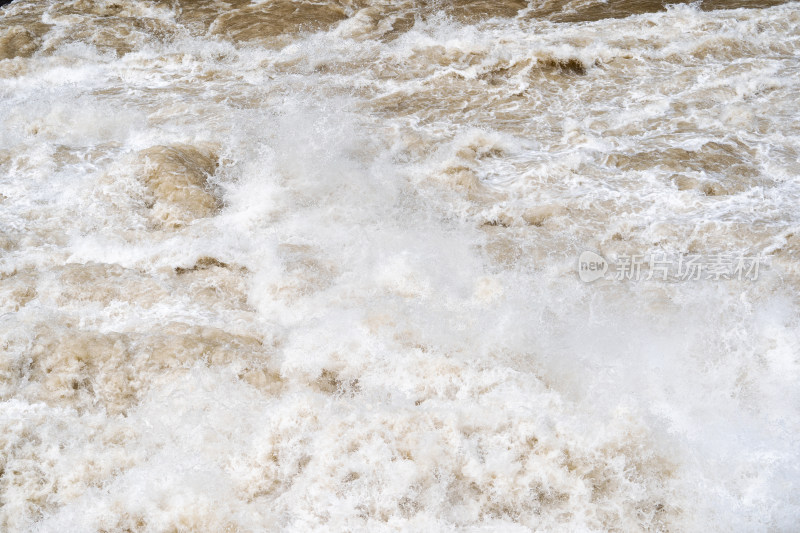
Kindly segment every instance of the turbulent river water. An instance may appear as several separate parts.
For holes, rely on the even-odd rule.
[[[669,5],[653,0],[403,1],[18,0],[0,8],[0,531],[22,531],[796,531],[800,517],[800,4],[741,0]]]

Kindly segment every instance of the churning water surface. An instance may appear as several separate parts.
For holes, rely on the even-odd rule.
[[[7,531],[797,531],[800,511],[800,3],[738,0],[664,6],[656,0],[405,1],[201,0],[19,0],[0,8],[0,530]],[[678,268],[661,277],[654,256]]]

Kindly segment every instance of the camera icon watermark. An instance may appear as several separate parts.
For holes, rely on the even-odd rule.
[[[578,274],[581,281],[589,283],[599,279],[614,281],[648,281],[652,280],[670,282],[704,280],[718,281],[722,280],[757,281],[760,271],[768,264],[763,256],[749,256],[744,254],[722,253],[706,255],[696,254],[685,254],[671,255],[664,253],[633,255],[615,255],[612,261],[593,251],[583,251],[578,258]]]

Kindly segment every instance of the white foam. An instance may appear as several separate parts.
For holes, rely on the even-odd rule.
[[[791,530],[798,518],[798,318],[792,234],[798,226],[796,60],[799,8],[789,4],[769,9],[705,12],[684,5],[662,13],[573,25],[507,18],[462,25],[442,15],[421,20],[395,40],[383,39],[367,14],[274,50],[180,31],[170,42],[153,41],[119,58],[78,42],[22,59],[27,70],[0,82],[0,229],[0,344],[4,352],[0,438],[4,458],[0,526],[10,530],[382,530],[700,530]],[[208,180],[222,198],[220,211],[172,229],[152,224],[136,153],[158,145],[215,145],[219,169]],[[579,282],[576,259],[587,248],[614,257],[627,253],[764,252],[775,261],[757,282]],[[136,393],[123,410],[105,406],[99,391],[119,378]],[[116,374],[68,343],[74,334],[76,346],[99,346],[98,361],[113,351],[135,374]],[[159,335],[175,339],[175,350],[214,341],[215,349],[175,364]],[[60,372],[75,377],[76,392],[51,386]],[[172,12],[153,12],[163,23],[176,24]],[[220,332],[247,339],[248,352]],[[52,356],[51,377],[36,371]]]

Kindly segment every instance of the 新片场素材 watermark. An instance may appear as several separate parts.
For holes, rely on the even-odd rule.
[[[603,256],[592,251],[584,251],[578,258],[578,270],[579,278],[586,283],[601,279],[620,281],[667,281],[671,282],[705,280],[717,281],[722,280],[743,280],[754,281],[758,279],[760,270],[764,268],[766,262],[764,256],[731,253],[670,255],[663,253],[632,255],[616,255],[611,262]]]

